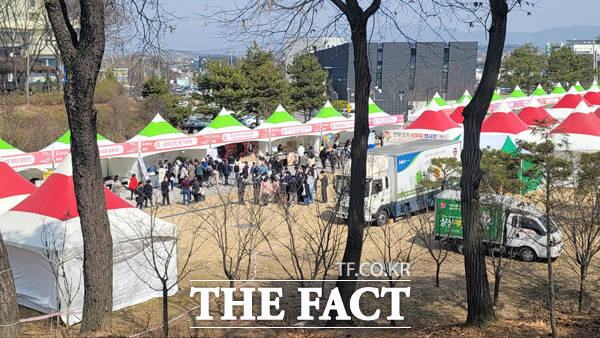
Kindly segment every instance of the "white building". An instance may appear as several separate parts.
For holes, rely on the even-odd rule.
[[[340,37],[318,37],[314,38],[287,39],[283,51],[283,58],[286,69],[293,62],[295,55],[302,53],[313,53],[316,51],[337,46],[346,43],[345,39]]]

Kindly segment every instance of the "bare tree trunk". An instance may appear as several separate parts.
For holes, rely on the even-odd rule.
[[[66,4],[61,0],[45,0],[45,5],[66,69],[67,80],[64,89],[64,99],[71,131],[71,153],[73,161],[73,180],[78,212],[80,217],[84,248],[83,270],[84,280],[84,301],[81,332],[96,331],[109,328],[112,309],[112,279],[113,246],[106,206],[98,147],[96,142],[97,126],[97,112],[93,105],[93,97],[97,78],[105,47],[104,24],[104,0],[80,0],[80,32],[78,36],[68,18]]]
[[[352,159],[351,163],[350,196],[347,238],[346,245],[342,261],[346,263],[353,263],[355,268],[360,265],[363,243],[363,231],[365,222],[364,207],[364,189],[366,178],[367,136],[369,132],[368,121],[368,98],[371,79],[369,68],[367,50],[367,32],[366,28],[367,18],[351,24],[352,32],[352,43],[354,54],[355,87],[356,109],[354,128],[354,137],[352,142],[351,155]],[[356,287],[356,281],[344,282],[337,281],[336,285],[345,304],[349,304],[350,298]],[[356,276],[354,271],[347,272],[348,264],[343,264],[340,279],[355,280]]]
[[[163,285],[162,292],[162,308],[163,334],[164,337],[168,337],[169,330],[168,323],[168,293],[167,284],[166,286],[167,280],[163,278],[162,285]]]
[[[487,278],[483,240],[483,230],[479,222],[479,197],[478,190],[482,174],[480,167],[481,153],[479,146],[481,126],[495,89],[501,63],[506,33],[506,26],[508,7],[504,0],[490,0],[492,21],[489,31],[489,41],[484,69],[480,83],[472,100],[463,111],[464,121],[464,147],[461,154],[462,165],[461,186],[461,205],[464,241],[464,257],[468,309],[467,324],[481,326],[495,318],[495,313],[489,291],[489,286]]]
[[[436,266],[435,281],[435,287],[439,288],[440,283],[439,282],[439,276],[441,265],[441,264],[436,262]]]
[[[494,276],[494,285],[493,302],[493,306],[497,306],[498,299],[499,295],[499,291],[501,280],[501,269],[499,265],[496,269]]]
[[[580,270],[580,283],[578,299],[578,312],[582,314],[583,308],[583,303],[585,298],[586,288],[587,268],[588,268],[586,264],[585,263],[581,265]]]
[[[17,337],[19,334],[19,314],[15,287],[12,272],[9,263],[6,249],[0,232],[0,314],[0,337]]]

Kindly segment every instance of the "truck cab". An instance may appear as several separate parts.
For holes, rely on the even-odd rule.
[[[550,254],[551,258],[556,258],[562,253],[563,243],[562,233],[558,229],[554,223],[549,224],[546,218],[543,214],[535,213],[524,213],[520,211],[508,214],[506,224],[506,237],[505,242],[507,247],[519,256],[523,261],[533,261],[539,258],[547,258],[546,241],[550,237],[551,250]]]
[[[491,250],[512,254],[528,262],[534,261],[540,258],[548,258],[546,247],[547,240],[550,240],[550,257],[555,258],[561,255],[563,248],[563,241],[562,234],[553,222],[549,222],[543,212],[536,206],[517,199],[513,196],[490,194],[481,194],[480,222],[483,228],[484,244]],[[435,233],[436,239],[447,242],[455,248],[458,252],[462,253],[463,241],[462,216],[460,202],[460,190],[446,190],[436,195],[435,220]]]

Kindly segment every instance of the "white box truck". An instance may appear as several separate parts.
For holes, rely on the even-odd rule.
[[[554,224],[548,222],[544,214],[537,206],[523,202],[511,196],[502,195],[482,194],[480,198],[480,221],[483,228],[484,243],[491,249],[503,253],[511,253],[528,262],[548,257],[546,246],[548,237],[550,238],[551,258],[557,258],[563,251],[563,241],[562,234]],[[446,190],[436,195],[435,212],[435,227],[434,234],[436,239],[446,242],[458,252],[462,254],[463,240],[462,215],[460,201],[460,190]]]
[[[388,219],[406,215],[427,208],[434,208],[436,190],[417,189],[419,182],[427,177],[432,159],[453,157],[459,160],[460,152],[460,141],[448,140],[435,140],[423,139],[408,142],[388,145],[378,148],[368,150],[367,159],[367,178],[365,194],[365,221],[374,222],[380,225],[386,224]],[[350,178],[350,165],[345,165],[346,170],[342,175],[337,175],[335,181],[335,191],[337,207],[337,218],[348,219]]]

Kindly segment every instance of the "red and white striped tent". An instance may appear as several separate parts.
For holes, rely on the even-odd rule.
[[[71,158],[69,154],[54,173],[33,193],[0,217],[0,229],[6,245],[20,304],[44,313],[60,312],[62,320],[71,324],[80,322],[83,308],[83,239],[73,186]],[[104,192],[113,242],[113,311],[161,296],[160,283],[148,265],[145,254],[149,253],[148,238],[154,238],[162,244],[155,246],[157,257],[168,257],[162,249],[163,243],[165,248],[176,243],[176,225],[155,218],[134,207],[105,188]],[[177,278],[176,249],[171,255],[167,269],[171,278]],[[52,268],[61,267],[61,273],[56,278]],[[172,295],[177,291],[176,287],[168,292]]]
[[[527,105],[519,112],[518,117],[529,126],[544,125],[548,126],[557,123],[557,122],[540,104],[536,97],[532,96]]]
[[[569,115],[582,101],[591,106],[587,101],[586,102],[573,85],[566,94],[550,109],[548,111],[551,116],[557,120],[562,121],[566,119]]]
[[[456,108],[454,110],[449,116],[452,120],[458,124],[462,125],[464,120],[464,115],[463,117],[462,113],[465,107],[469,104],[471,99],[467,96],[465,96],[461,102],[457,104]]]
[[[582,102],[575,109],[569,116],[551,132],[557,136],[566,139],[567,146],[569,150],[577,152],[595,152],[600,151],[600,120],[592,111],[592,109]]]
[[[447,113],[441,110],[425,110],[420,116],[405,129],[406,133],[411,134],[436,135],[441,138],[448,139],[454,139],[462,134],[462,127],[451,119]]]
[[[0,186],[2,187],[0,190],[0,215],[9,210],[30,195],[36,188],[35,186],[17,173],[6,163],[0,161]]]
[[[497,135],[506,135],[517,139],[528,140],[532,140],[531,130],[527,124],[517,117],[517,116],[505,102],[502,102],[489,117],[483,121],[481,131],[481,137]]]

